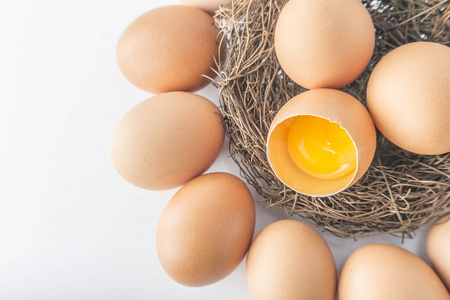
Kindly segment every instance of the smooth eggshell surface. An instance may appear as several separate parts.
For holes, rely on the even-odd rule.
[[[290,100],[280,109],[273,120],[268,134],[267,149],[268,160],[277,177],[288,186],[301,193],[313,196],[324,196],[334,194],[352,185],[362,177],[369,167],[374,157],[376,146],[376,133],[374,124],[366,108],[356,99],[350,95],[341,91],[330,89],[317,89],[301,93]],[[295,166],[289,156],[286,144],[286,139],[291,119],[299,115],[312,115],[322,117],[339,124],[346,131],[353,141],[357,152],[357,164],[356,171],[340,178],[326,180],[313,177],[303,172]]]
[[[292,220],[282,220],[271,224],[265,228],[255,237],[248,254],[246,268],[248,284],[253,300],[309,300],[313,299],[334,300],[336,292],[336,271],[334,259],[328,246],[322,237],[308,225]]]
[[[290,78],[300,85],[309,89],[324,88],[340,88],[354,81],[364,70],[368,64],[373,53],[375,41],[374,26],[370,14],[359,0],[290,0],[283,8],[276,25],[275,34],[275,48],[278,59],[283,69]]]
[[[143,90],[153,93],[161,93],[173,91],[189,91],[197,89],[209,83],[202,75],[213,77],[214,73],[211,69],[215,64],[213,56],[218,57],[218,44],[216,40],[218,29],[214,27],[214,20],[206,12],[194,7],[179,5],[171,5],[157,8],[148,12],[141,16],[129,25],[120,38],[117,47],[117,61],[122,72],[129,81]]]
[[[450,290],[450,214],[447,214],[436,221],[429,233],[427,240],[427,250],[428,256],[434,268],[446,286],[449,292]]]
[[[183,4],[196,7],[201,9],[211,14],[212,14],[217,10],[218,10],[220,5],[226,4],[230,2],[230,0],[179,0],[179,2],[183,3]]]
[[[450,296],[442,282],[433,270],[421,259],[412,253],[399,247],[385,244],[372,244],[361,248],[354,252],[347,260],[344,265],[339,278],[338,290],[339,300],[413,300],[418,299],[429,300],[449,300]]]
[[[160,94],[143,101],[131,109],[121,120],[114,131],[111,146],[111,155],[114,166],[121,176],[134,185],[151,190],[161,190],[173,188],[181,185],[207,170],[215,160],[221,149],[225,136],[223,121],[220,111],[212,102],[205,98],[188,92],[173,92]]]
[[[385,137],[398,146],[414,153],[429,155],[443,154],[450,151],[450,47],[435,43],[427,42],[417,42],[401,46],[393,50],[381,59],[374,69],[369,80],[367,90],[367,104],[376,126]]]
[[[248,249],[253,235],[255,222],[255,209],[251,193],[243,181],[233,175],[225,173],[212,173],[197,177],[182,187],[172,198],[162,214],[157,228],[156,245],[159,259],[167,274],[180,284],[191,286],[203,286],[219,281],[231,273],[242,261]]]

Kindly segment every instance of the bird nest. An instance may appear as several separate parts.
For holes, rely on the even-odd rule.
[[[274,174],[269,165],[266,153],[266,142],[270,124],[280,107],[293,97],[305,90],[286,76],[281,68],[274,51],[274,32],[277,19],[286,0],[234,0],[229,4],[221,7],[214,16],[215,22],[221,33],[221,42],[226,44],[227,60],[217,62],[217,78],[213,83],[219,90],[219,99],[230,141],[230,154],[241,170],[241,174],[269,206],[282,206],[290,216],[296,214],[305,220],[338,236],[345,237],[355,237],[388,233],[411,237],[413,232],[444,213],[450,208],[450,153],[434,156],[417,155],[404,150],[392,144],[378,132],[377,151],[368,172],[353,186],[335,195],[326,197],[309,197],[298,193],[283,184]],[[403,44],[418,41],[430,41],[450,45],[450,0],[440,1],[368,1],[362,1],[371,14],[376,30],[376,42],[374,54],[365,72],[355,82],[342,89],[366,105],[365,92],[369,75],[378,61],[391,50]]]

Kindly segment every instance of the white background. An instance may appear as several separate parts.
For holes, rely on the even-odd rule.
[[[165,274],[158,261],[155,249],[155,231],[160,214],[176,190],[153,192],[137,188],[122,180],[113,168],[109,155],[109,146],[113,129],[121,117],[133,106],[150,96],[134,87],[121,75],[115,60],[115,47],[119,36],[131,21],[153,7],[175,3],[175,0],[163,2],[137,0],[123,1],[0,0],[0,158],[0,299],[47,299],[251,299],[246,285],[245,260],[228,278],[210,286],[199,288],[188,288],[175,283]],[[399,245],[427,260],[425,248],[426,231],[419,231],[414,239],[402,241],[392,236],[352,239],[340,239],[326,233],[322,233],[332,250],[339,270],[347,257],[356,249],[366,244],[381,242]],[[265,203],[256,204],[257,218],[256,233],[275,220],[287,217],[280,208],[265,209]],[[208,171],[222,171],[238,174],[238,168],[228,156],[228,146],[226,142],[218,159]],[[217,92],[210,86],[198,92],[217,104]],[[254,193],[255,202],[261,198]]]

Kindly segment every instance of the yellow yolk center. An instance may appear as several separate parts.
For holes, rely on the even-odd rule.
[[[297,116],[293,122],[288,133],[287,142],[288,151],[291,158],[295,165],[304,172],[312,176],[323,179],[333,179],[343,177],[356,169],[356,149],[351,139],[345,130],[339,124],[320,117],[305,115],[303,116]]]

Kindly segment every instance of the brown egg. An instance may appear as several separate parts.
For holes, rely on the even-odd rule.
[[[385,137],[398,146],[414,153],[433,155],[442,154],[450,151],[450,47],[435,43],[427,42],[417,42],[401,46],[393,50],[380,60],[370,76],[367,89],[367,104],[376,126]]]
[[[283,69],[290,78],[300,85],[309,89],[324,88],[340,88],[354,81],[364,70],[368,64],[373,53],[375,41],[374,27],[370,14],[359,0],[290,0],[283,8],[276,25],[275,34],[275,48],[278,59]]]
[[[269,163],[276,176],[285,184],[300,193],[312,196],[328,196],[339,192],[347,188],[360,179],[370,166],[376,149],[376,134],[375,127],[367,110],[357,99],[341,91],[330,89],[316,89],[299,94],[286,103],[278,112],[273,120],[268,134],[267,153]],[[299,121],[303,123],[303,127],[298,127]],[[293,153],[292,148],[299,151]]]
[[[229,0],[179,0],[179,2],[183,3],[183,4],[196,7],[201,9],[211,14],[212,14],[217,10],[218,10],[220,5],[223,5],[228,3],[232,1]]]
[[[122,72],[129,81],[143,90],[153,93],[161,93],[173,91],[188,91],[200,88],[210,82],[201,75],[214,76],[212,69],[215,65],[213,56],[218,57],[218,44],[215,39],[219,31],[215,28],[213,18],[205,12],[197,8],[180,5],[173,5],[156,8],[144,14],[130,24],[120,38],[117,47],[117,61]]]
[[[442,282],[433,270],[421,259],[412,253],[399,247],[385,244],[372,244],[361,248],[354,252],[346,261],[341,271],[338,287],[338,292],[339,300],[409,300],[418,299],[449,300],[450,296]]]
[[[437,220],[433,227],[431,229],[428,236],[427,243],[427,250],[428,256],[435,270],[440,277],[447,288],[450,292],[450,213]]]
[[[336,291],[336,271],[334,259],[328,246],[321,236],[308,225],[292,220],[282,220],[271,224],[265,228],[255,237],[248,254],[246,268],[248,284],[253,300],[309,300],[313,299],[334,300]]]
[[[156,243],[157,251],[160,262],[169,276],[179,283],[188,286],[203,286],[219,281],[231,273],[242,261],[248,249],[253,235],[255,222],[255,209],[251,193],[243,181],[233,175],[225,173],[212,173],[197,177],[182,187],[173,197],[162,214],[157,228]]]
[[[161,190],[173,188],[181,185],[207,170],[215,160],[221,149],[224,139],[224,131],[223,120],[220,112],[216,106],[206,98],[187,92],[173,92],[160,94],[143,101],[131,109],[121,120],[113,133],[111,148],[111,155],[114,166],[120,175],[129,182],[139,187],[152,190]]]

